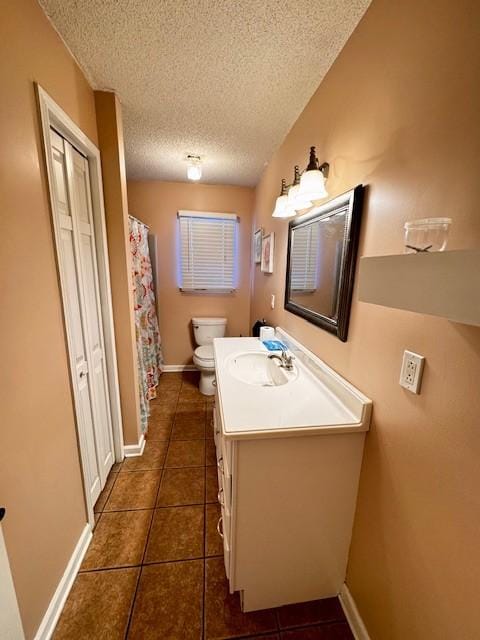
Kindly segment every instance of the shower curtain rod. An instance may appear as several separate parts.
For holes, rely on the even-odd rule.
[[[130,218],[145,226],[148,229],[150,229],[149,225],[148,225],[139,219],[134,216],[130,214],[129,213],[129,218]]]

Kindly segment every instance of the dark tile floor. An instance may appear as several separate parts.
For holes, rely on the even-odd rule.
[[[156,639],[169,640],[247,638],[278,640],[353,640],[338,600],[334,598],[245,614],[241,612],[238,594],[230,595],[224,572],[221,540],[216,530],[218,517],[216,462],[211,422],[212,402],[199,394],[197,374],[164,374],[159,385],[158,399],[153,402],[146,447],[142,457],[129,458],[114,466],[95,508],[96,524],[93,538],[54,634],[55,640],[152,640]]]

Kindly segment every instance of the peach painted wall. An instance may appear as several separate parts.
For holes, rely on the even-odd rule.
[[[283,310],[287,230],[287,223],[270,218],[282,176],[291,179],[294,164],[306,165],[309,145],[316,144],[320,161],[330,162],[329,192],[333,197],[360,183],[368,185],[359,255],[402,253],[403,225],[406,219],[445,215],[454,218],[449,247],[455,250],[480,247],[479,185],[480,149],[480,51],[478,35],[480,4],[471,1],[375,0],[265,172],[256,192],[255,224],[276,232],[275,273],[271,276],[255,271],[251,319],[265,315],[271,323],[283,327],[374,400],[374,419],[366,445],[347,581],[373,640],[468,640],[478,637],[480,626],[478,600],[480,581],[479,523],[480,519],[480,392],[480,329],[426,316],[359,303],[355,289],[348,342],[344,344],[330,334]],[[412,395],[397,385],[404,348],[416,351],[427,357],[421,396]],[[275,293],[279,304],[273,313],[269,308],[270,293]]]
[[[128,210],[122,115],[120,102],[113,92],[95,91],[95,100],[99,142],[99,147],[101,155],[106,224],[108,243],[113,312],[124,440],[125,445],[137,444],[140,436],[140,408],[138,390],[138,366],[135,331],[132,280],[131,254],[128,227]]]
[[[93,92],[35,0],[18,0],[3,3],[0,24],[0,73],[2,92],[0,103],[0,213],[2,241],[0,275],[2,362],[0,369],[0,502],[7,510],[3,529],[27,640],[33,637],[51,599],[86,522],[86,516],[79,462],[66,347],[47,186],[34,87],[36,80],[94,142],[97,138]]]
[[[152,233],[158,236],[158,288],[159,318],[165,362],[174,365],[191,363],[194,346],[191,331],[191,318],[195,316],[222,316],[228,319],[227,335],[249,335],[250,286],[251,220],[253,201],[253,189],[244,187],[185,183],[149,181],[128,181],[128,192],[129,212],[148,224]],[[177,278],[177,211],[181,209],[236,213],[240,217],[239,230],[239,287],[235,293],[223,295],[188,294],[179,292]]]

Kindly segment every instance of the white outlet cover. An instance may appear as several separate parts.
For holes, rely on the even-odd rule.
[[[419,394],[420,390],[425,360],[425,357],[410,351],[404,350],[402,365],[399,382],[401,386],[415,394]]]

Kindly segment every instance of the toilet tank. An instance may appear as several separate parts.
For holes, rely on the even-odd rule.
[[[211,344],[214,338],[221,337],[225,335],[227,320],[226,318],[212,317],[197,317],[192,319],[195,340],[197,345],[204,345]]]

